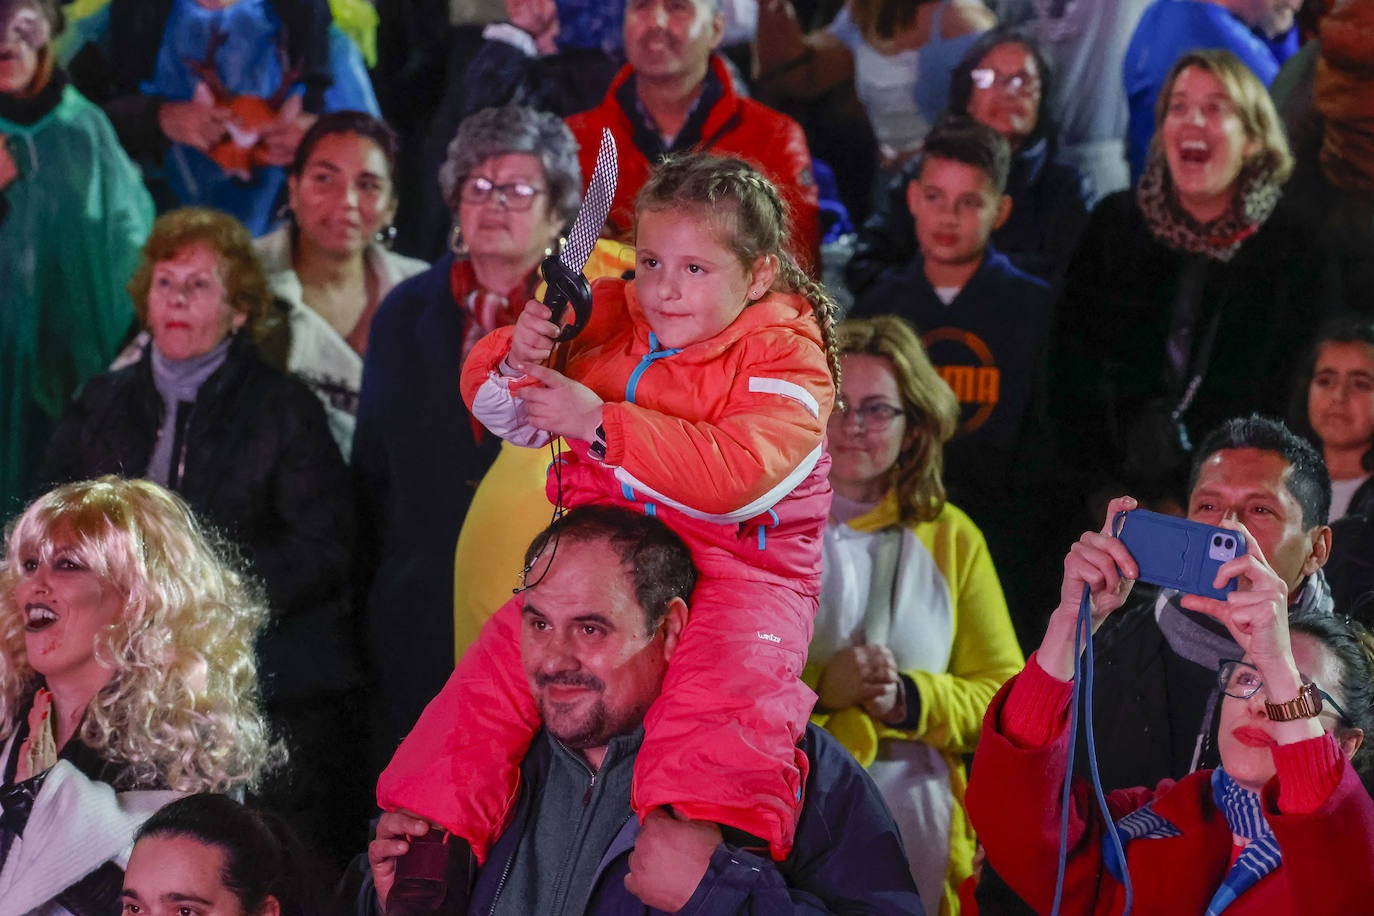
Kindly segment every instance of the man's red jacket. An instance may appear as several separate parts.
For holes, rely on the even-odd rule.
[[[818,274],[820,235],[818,193],[812,174],[809,147],[800,125],[788,116],[736,93],[729,70],[718,55],[712,55],[709,67],[724,89],[705,119],[699,148],[720,155],[732,155],[751,162],[778,187],[793,216],[793,253],[806,271]],[[634,124],[616,96],[633,71],[627,64],[615,77],[600,105],[565,119],[580,146],[580,163],[584,176],[590,176],[594,167],[603,127],[611,130],[618,148],[619,176],[607,234],[625,241],[633,242],[634,200],[649,177],[653,164],[633,142]]]

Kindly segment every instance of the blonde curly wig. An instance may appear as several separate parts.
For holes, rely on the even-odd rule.
[[[180,497],[151,482],[107,477],[58,487],[32,503],[10,527],[0,578],[0,741],[16,728],[19,710],[40,679],[27,660],[23,615],[14,594],[26,560],[46,561],[53,551],[56,533],[75,542],[77,558],[125,596],[119,621],[96,636],[95,656],[115,673],[89,705],[80,733],[82,741],[119,769],[117,782],[140,788],[168,788],[185,792],[220,791],[253,784],[278,757],[260,710],[254,640],[268,618],[265,596],[236,553],[198,523]]]

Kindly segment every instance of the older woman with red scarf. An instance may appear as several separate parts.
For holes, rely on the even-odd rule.
[[[364,366],[352,458],[359,482],[368,656],[375,678],[375,767],[379,770],[454,669],[454,584],[462,595],[506,591],[489,609],[494,612],[514,584],[490,575],[493,552],[503,555],[510,569],[519,569],[523,547],[548,520],[551,510],[542,492],[547,455],[528,450],[500,451],[500,443],[469,416],[457,391],[462,364],[473,343],[497,327],[511,323],[540,286],[538,264],[560,244],[561,231],[577,212],[583,189],[576,144],[567,127],[556,116],[526,108],[508,107],[482,110],[462,123],[439,174],[440,188],[454,218],[449,254],[394,289],[381,304],[372,323]],[[508,489],[483,512],[486,558],[473,561],[481,574],[455,584],[455,548],[478,486],[494,463]],[[631,267],[615,256],[624,246],[603,242],[583,271],[590,277]]]

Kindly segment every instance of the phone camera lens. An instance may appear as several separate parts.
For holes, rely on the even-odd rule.
[[[1213,544],[1218,547],[1222,546],[1223,541],[1221,535],[1216,535],[1213,540]]]

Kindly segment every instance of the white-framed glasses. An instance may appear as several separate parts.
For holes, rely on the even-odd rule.
[[[1009,74],[1000,74],[992,67],[980,67],[971,71],[972,85],[981,90],[987,90],[996,87],[1011,95],[1030,94],[1040,89],[1041,83],[1038,77],[1024,70]]]

